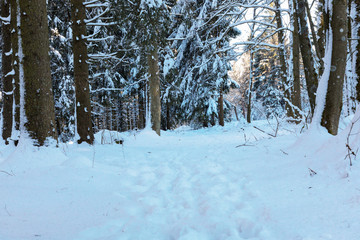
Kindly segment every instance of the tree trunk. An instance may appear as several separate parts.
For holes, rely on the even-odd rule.
[[[237,111],[237,107],[235,106],[234,105],[234,110],[237,122],[238,120],[239,122],[239,119]]]
[[[297,12],[293,8],[292,15],[294,24],[292,25],[294,26],[293,37],[292,41],[293,41],[292,51],[293,55],[293,88],[292,101],[293,105],[297,107],[300,111],[301,109],[301,92],[300,71],[300,49],[299,36],[298,17]],[[299,117],[299,113],[298,111],[294,109],[295,111],[295,117]],[[295,1],[293,1],[295,7]]]
[[[220,126],[224,126],[224,105],[223,107],[224,103],[223,95],[222,91],[220,91],[220,95],[218,100],[219,110],[219,124]]]
[[[357,41],[356,50],[356,64],[355,69],[357,81],[356,90],[356,98],[360,103],[360,40]],[[355,25],[360,26],[360,4],[360,0],[354,0],[354,2],[356,6],[356,12]],[[360,27],[359,27],[357,31],[357,35],[359,38],[360,34]]]
[[[117,109],[119,117],[118,122],[119,120],[119,127],[120,131],[125,131],[125,122],[123,114],[123,98],[120,97],[119,100],[118,105],[118,109]]]
[[[253,61],[254,55],[253,50],[251,50],[250,55],[250,68],[249,85],[248,103],[247,108],[247,122],[250,123],[251,123],[252,103],[252,95],[253,77]]]
[[[280,78],[283,86],[284,94],[284,95],[287,100],[285,103],[285,107],[287,114],[287,116],[292,117],[293,113],[292,109],[290,105],[287,101],[291,101],[290,89],[289,84],[287,78],[287,72],[286,55],[284,41],[284,37],[282,20],[281,16],[280,5],[279,0],[274,1],[276,9],[275,14],[275,15],[277,27],[277,37],[278,43],[280,46],[280,48],[278,48],[280,67]]]
[[[327,0],[319,0],[318,9],[319,18],[320,22],[317,35],[319,50],[320,59],[323,59],[325,55],[326,36],[326,32],[328,31],[330,26],[329,23],[330,20],[329,11],[326,10],[326,5],[328,5],[324,2]],[[320,60],[319,75],[322,76],[324,69],[324,62]]]
[[[150,49],[147,57],[149,70],[149,76],[150,74],[149,81],[150,104],[151,122],[151,126],[154,131],[160,136],[161,114],[160,88],[160,80],[159,73],[158,58],[157,47],[155,41],[153,41],[153,45],[151,51]]]
[[[74,77],[75,81],[76,101],[77,132],[79,136],[78,143],[86,142],[89,144],[93,144],[94,139],[92,123],[91,118],[91,107],[90,100],[89,81],[88,77],[89,73],[89,68],[87,62],[88,58],[86,40],[84,37],[87,34],[85,21],[86,17],[86,12],[83,0],[71,0],[72,6],[71,5],[72,13],[73,44],[74,64]]]
[[[299,38],[300,44],[301,54],[303,62],[305,74],[307,89],[311,108],[311,112],[314,114],[316,93],[318,84],[318,77],[314,66],[315,62],[313,57],[309,35],[309,31],[306,19],[306,13],[305,4],[304,0],[298,0],[295,8],[298,15]]]
[[[11,43],[13,51],[12,52],[12,66],[14,70],[13,80],[14,90],[14,126],[13,138],[15,139],[15,143],[16,145],[19,138],[20,130],[20,92],[19,67],[19,63],[18,50],[19,46],[18,41],[19,28],[17,23],[18,9],[18,1],[16,0],[10,0],[11,22]]]
[[[3,77],[2,75],[3,97],[3,106],[2,113],[3,121],[2,132],[2,136],[6,144],[9,144],[9,139],[11,138],[13,125],[13,85],[12,81],[13,77],[12,64],[11,65],[12,60],[12,56],[11,52],[12,48],[11,43],[11,29],[10,22],[2,22],[2,38],[3,42],[2,51],[2,69]],[[3,0],[1,6],[1,17],[6,18],[10,16],[10,11],[9,4],[8,0]]]
[[[251,119],[252,109],[252,94],[253,82],[253,78],[254,58],[254,53],[255,49],[251,47],[250,52],[250,63],[249,82],[249,92],[248,96],[247,115],[247,122],[250,123],[251,123],[252,117]],[[255,23],[251,24],[250,39],[253,39],[255,34]],[[253,11],[253,19],[256,19],[257,14],[256,7]]]
[[[144,98],[142,92],[144,90],[140,90],[138,93],[139,110],[138,117],[139,115],[138,123],[137,125],[138,129],[144,129],[145,127],[145,120],[146,122],[145,115],[145,103]]]
[[[25,130],[34,141],[34,145],[41,146],[45,144],[48,137],[57,138],[54,108],[54,103],[50,67],[48,28],[48,24],[46,4],[46,0],[19,0],[21,13],[20,20],[21,42],[19,54],[23,72],[23,78],[19,80],[24,83],[24,88],[22,92],[24,99],[24,106],[25,119],[20,120],[24,123]]]
[[[319,45],[316,36],[315,28],[311,15],[311,13],[308,1],[304,1],[306,9],[308,19],[310,26],[311,33],[313,41],[313,44],[315,48],[317,58],[318,58],[321,63],[321,65],[323,65],[322,61],[322,57],[321,57]]]
[[[327,12],[325,10],[325,0],[319,0],[318,9],[320,23],[319,24],[319,28],[317,34],[318,43],[319,49],[319,57],[322,59],[325,55],[325,38],[326,40],[325,32],[327,31],[329,24],[329,16]],[[323,67],[321,65],[319,74],[322,75]]]
[[[336,135],[338,131],[338,125],[342,107],[343,87],[346,66],[347,56],[347,0],[333,0],[333,15],[331,21],[331,26],[333,39],[332,54],[330,74],[327,91],[325,108],[323,112],[321,124],[323,126],[327,129],[330,134]]]
[[[172,126],[171,125],[171,119],[170,108],[171,104],[169,99],[167,99],[166,104],[166,130],[170,130]]]

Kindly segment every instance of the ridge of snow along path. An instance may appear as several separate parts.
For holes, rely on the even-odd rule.
[[[93,146],[70,144],[65,144],[58,148],[37,149],[25,143],[16,149],[0,145],[0,240],[27,240],[31,239],[62,240],[90,240],[147,239],[212,240],[239,239],[266,240],[319,240],[323,239],[350,240],[360,239],[360,175],[355,161],[353,169],[338,169],[336,164],[324,165],[314,152],[305,153],[291,146],[297,140],[295,127],[290,125],[283,126],[278,138],[272,138],[249,125],[232,122],[224,128],[218,127],[196,130],[184,128],[162,133],[161,138],[150,131],[145,130],[139,133],[123,133],[124,145],[98,144],[103,140],[111,141],[110,132],[99,133],[96,137],[98,143]],[[274,131],[267,122],[255,122],[256,126],[270,134]],[[323,141],[327,136],[314,139],[314,144]],[[346,178],[341,174],[348,172]],[[310,174],[310,169],[317,173]]]

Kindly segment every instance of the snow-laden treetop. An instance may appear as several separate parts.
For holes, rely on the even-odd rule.
[[[143,8],[143,9],[148,7],[149,8],[157,8],[161,7],[163,3],[162,0],[141,0],[141,8]]]

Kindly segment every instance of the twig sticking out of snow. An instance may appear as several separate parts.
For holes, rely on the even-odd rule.
[[[254,128],[272,137],[276,137],[277,136],[269,133],[268,133],[261,129],[255,126],[253,126]]]
[[[289,154],[281,149],[280,150],[281,152],[286,155],[290,155]]]
[[[241,144],[237,146],[236,147],[236,148],[246,146],[254,146],[256,145],[249,144],[243,143],[245,144]]]
[[[357,119],[357,120],[351,123],[351,126],[348,134],[346,139],[346,143],[345,145],[347,149],[347,154],[344,159],[349,158],[350,166],[352,166],[353,159],[356,159],[359,148],[355,151],[351,148],[350,143],[350,136],[352,135],[352,131],[355,124],[357,122],[360,120],[360,118]]]
[[[276,123],[276,128],[274,129],[271,125],[269,120],[267,117],[267,120],[269,124],[273,129],[274,130],[274,134],[268,133],[261,129],[255,126],[252,126],[256,129],[270,136],[275,138],[275,136],[276,138],[279,130],[280,123],[278,118],[276,114],[274,114],[274,116],[276,120],[277,124]]]
[[[318,173],[316,172],[310,168],[308,168],[309,170],[310,176],[312,177]]]
[[[12,173],[10,173],[6,171],[2,170],[0,170],[0,172],[4,173],[10,176],[16,176]]]
[[[8,216],[12,216],[8,210],[6,204],[5,204],[4,208],[6,212],[8,215]]]

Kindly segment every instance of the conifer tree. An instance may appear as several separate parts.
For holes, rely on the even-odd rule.
[[[174,81],[177,87],[169,86],[176,94],[180,99],[182,120],[183,119],[197,126],[204,126],[213,125],[217,122],[222,123],[222,110],[225,113],[229,112],[230,106],[229,102],[223,101],[222,94],[226,94],[230,88],[237,85],[229,78],[227,73],[230,68],[229,60],[232,59],[229,43],[230,37],[234,37],[239,33],[229,26],[232,19],[221,14],[217,14],[217,9],[226,4],[226,1],[206,1],[190,2],[181,0],[173,7],[172,12],[174,19],[173,31],[169,38],[172,42],[172,48],[175,49],[176,55],[173,68],[177,70]]]
[[[161,92],[160,79],[161,77],[159,64],[160,58],[159,54],[164,44],[166,37],[164,33],[166,29],[168,14],[167,9],[163,2],[159,0],[151,1],[144,0],[128,1],[121,1],[113,0],[118,14],[118,24],[123,28],[119,28],[119,32],[127,37],[122,43],[124,48],[119,54],[128,56],[129,64],[126,64],[123,75],[125,83],[123,95],[129,95],[134,92],[138,91],[139,103],[148,101],[149,106],[144,108],[149,109],[148,114],[151,120],[151,128],[158,134],[160,134],[161,120]],[[139,116],[139,120],[144,118]]]
[[[73,67],[71,33],[71,17],[70,19],[71,8],[69,0],[52,0],[48,2],[48,10],[50,34],[50,53],[51,69],[55,106],[55,116],[59,141],[65,142],[71,139],[75,136],[75,97],[73,73]]]

